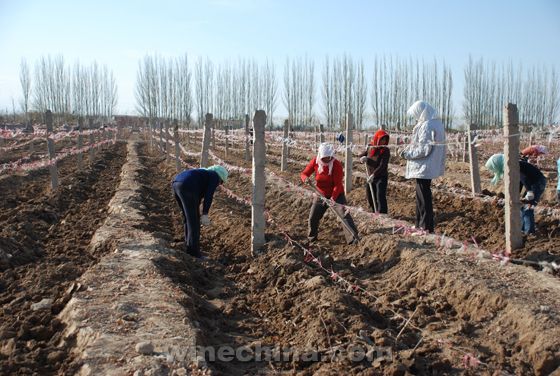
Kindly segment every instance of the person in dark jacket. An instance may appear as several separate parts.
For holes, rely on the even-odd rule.
[[[377,212],[387,214],[388,210],[386,194],[388,182],[388,165],[390,157],[390,150],[386,146],[389,142],[389,134],[383,130],[378,130],[374,135],[370,143],[365,151],[359,155],[361,163],[366,163],[367,169],[368,179],[366,183],[366,195],[370,206],[373,212]]]
[[[534,206],[536,206],[545,190],[547,181],[546,178],[538,168],[522,159],[519,161],[520,175],[520,193],[524,187],[526,191],[525,197],[522,200],[521,214],[522,220],[522,230],[525,235],[531,234],[535,232]],[[505,159],[503,154],[493,154],[488,160],[485,165],[495,175],[491,182],[496,185],[502,179],[504,172],[504,161]]]
[[[334,149],[333,145],[326,143],[320,144],[318,155],[312,159],[300,175],[302,182],[306,182],[311,175],[315,174],[316,187],[320,194],[334,203],[345,205],[347,203],[344,192],[343,179],[343,168],[341,162],[334,158]],[[309,228],[308,239],[311,242],[316,241],[318,236],[318,228],[320,221],[328,208],[328,204],[318,197],[314,197],[312,206],[310,212],[308,224]],[[335,209],[344,221],[343,229],[347,244],[355,244],[359,240],[353,235],[358,233],[357,229],[350,214],[344,212],[343,208],[335,205]]]
[[[219,185],[225,183],[228,177],[228,171],[222,166],[216,165],[206,168],[190,169],[182,172],[175,176],[172,183],[173,192],[181,211],[183,217],[186,252],[190,255],[198,258],[202,258],[199,242],[200,238],[200,225],[208,226],[211,222],[208,215],[212,202],[215,191]],[[200,213],[200,205],[203,200],[202,215]]]

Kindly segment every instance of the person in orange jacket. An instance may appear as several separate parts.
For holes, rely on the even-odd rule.
[[[343,168],[341,162],[334,157],[334,147],[330,144],[326,143],[322,143],[319,148],[317,156],[313,158],[301,173],[301,180],[305,183],[314,172],[315,175],[316,187],[320,194],[331,201],[332,204],[337,203],[343,205],[347,203],[344,192],[343,181]],[[314,197],[308,221],[308,240],[312,242],[317,240],[319,223],[328,208],[328,204],[319,197]],[[358,232],[351,216],[349,213],[344,214],[344,210],[340,205],[333,206],[345,223],[343,226],[344,233],[347,244],[354,244],[359,241],[355,236]]]
[[[388,212],[387,197],[386,197],[388,182],[388,165],[390,157],[390,149],[386,146],[389,142],[389,134],[380,128],[374,135],[370,143],[365,151],[359,155],[361,163],[366,163],[367,167],[368,179],[366,185],[366,193],[368,201],[372,211],[387,214]]]

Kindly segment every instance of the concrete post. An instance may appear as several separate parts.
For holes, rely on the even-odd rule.
[[[289,125],[288,120],[285,120],[284,123],[283,134],[282,147],[281,168],[282,172],[287,170],[287,166],[288,146],[288,139]]]
[[[352,141],[353,121],[353,117],[351,113],[348,112],[346,120],[346,128],[345,151],[345,194],[347,195],[352,189]]]
[[[164,151],[163,138],[163,126],[161,122],[161,121],[158,120],[156,124],[157,124],[157,126],[159,134],[159,143],[158,147],[161,153],[165,152]]]
[[[226,143],[225,141],[226,147],[225,154],[224,154],[226,158],[228,157],[229,153],[229,124],[226,120],[224,123],[224,133],[226,137]]]
[[[247,113],[245,116],[245,160],[248,161],[250,160],[250,145],[249,122],[249,116]]]
[[[47,135],[48,135],[53,132],[53,116],[51,111],[50,110],[46,110],[45,114],[45,118]]]
[[[179,128],[177,120],[175,120],[174,123],[174,134],[173,134],[175,149],[175,158],[176,168],[178,172],[182,170],[180,158],[179,136]]]
[[[149,142],[150,152],[153,152],[153,135],[154,137],[153,130],[153,125],[150,121],[150,119],[148,119],[146,125],[148,134]]]
[[[83,123],[83,118],[81,115],[78,119],[78,129],[77,146],[78,150],[81,150],[83,147],[83,137],[82,133]],[[79,151],[77,155],[78,165],[78,169],[82,171],[83,165],[83,156],[81,151],[80,151]]]
[[[102,135],[99,123],[95,123],[95,128],[96,134],[95,132],[97,144],[97,151],[101,151],[102,147],[101,143],[102,139]]]
[[[169,130],[169,120],[165,119],[167,120],[164,120],[164,126],[165,146],[164,151],[166,160],[167,158],[168,160],[170,149],[170,144],[169,142],[171,138]]]
[[[288,141],[288,146],[286,150],[286,158],[290,158],[290,144],[292,140],[295,140],[295,135],[293,129],[293,125],[290,120],[289,118],[288,121],[288,136],[286,140],[287,143]]]
[[[477,128],[475,124],[470,124],[468,128],[468,134],[469,156],[470,165],[471,185],[473,195],[480,194],[481,192],[481,186],[479,169],[478,162],[477,150],[473,142],[476,136],[476,128]]]
[[[211,130],[213,126],[213,114],[207,113],[205,117],[204,130],[202,145],[201,158],[200,167],[208,167],[209,163],[209,150],[211,138]]]
[[[89,165],[93,164],[93,162],[95,155],[95,149],[93,145],[95,144],[95,139],[93,125],[93,120],[91,117],[88,119],[89,133]]]
[[[518,117],[518,110],[515,104],[508,103],[504,109],[504,134],[505,138],[504,151],[504,179],[505,209],[505,224],[506,250],[510,252],[523,246],[523,242],[521,232],[521,217],[520,212],[521,208],[519,188],[520,177],[519,162],[519,142],[520,144]]]
[[[265,244],[265,227],[266,223],[264,214],[265,204],[265,166],[266,156],[265,135],[266,113],[262,109],[255,112],[253,123],[253,130],[254,134],[253,149],[252,194],[252,254],[256,255],[261,251]]]
[[[191,141],[190,138],[191,138],[189,132],[190,128],[188,123],[187,126],[185,128],[187,132],[185,133],[185,140],[187,147]]]
[[[216,128],[216,124],[219,123],[220,120],[217,120],[212,123],[211,134],[211,144],[212,150],[216,150],[215,138]]]
[[[49,165],[49,169],[51,180],[51,189],[56,190],[58,186],[58,182],[57,169],[55,158],[56,158],[55,147],[54,141],[49,137],[53,130],[53,116],[51,111],[47,110],[45,114],[46,121],[47,127],[47,133],[46,135],[47,139],[47,143],[49,158],[51,162]]]
[[[108,133],[106,129],[106,127],[104,123],[102,123],[102,130],[101,132],[102,142],[106,142],[104,141],[108,140]],[[105,146],[103,143],[101,146],[102,150]]]
[[[466,162],[467,155],[469,152],[470,147],[469,149],[468,135],[463,135],[463,162]]]

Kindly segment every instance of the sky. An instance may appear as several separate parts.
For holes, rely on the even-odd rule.
[[[538,65],[553,66],[560,72],[560,0],[476,0],[464,1],[454,0],[394,1],[360,0],[197,0],[156,1],[80,0],[0,0],[0,112],[11,112],[13,99],[17,106],[22,96],[19,81],[19,66],[23,57],[32,68],[41,56],[62,54],[70,66],[77,60],[86,66],[95,61],[108,66],[116,76],[119,97],[117,113],[135,114],[134,85],[139,60],[147,54],[158,54],[164,57],[177,57],[187,53],[192,62],[200,56],[210,58],[213,62],[234,61],[241,57],[275,61],[277,74],[281,75],[286,58],[307,56],[315,61],[316,80],[320,80],[321,64],[327,54],[332,57],[348,53],[355,59],[363,59],[367,71],[376,55],[445,60],[454,73],[453,106],[460,113],[463,87],[463,70],[470,56],[500,63],[512,61],[527,66]],[[279,98],[277,112],[282,114],[285,110]]]

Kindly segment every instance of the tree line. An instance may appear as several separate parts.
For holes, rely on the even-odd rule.
[[[201,126],[205,113],[211,112],[217,120],[242,120],[246,114],[251,114],[258,109],[265,109],[267,116],[267,126],[273,126],[274,112],[277,105],[279,87],[274,64],[268,61],[260,64],[250,59],[239,59],[236,63],[228,62],[218,65],[207,59],[198,58],[192,70],[188,65],[186,56],[178,60],[171,58],[165,59],[148,55],[139,64],[136,86],[137,109],[140,114],[150,119],[177,119],[189,127],[196,109],[196,125]],[[306,57],[286,58],[283,71],[283,87],[281,99],[286,109],[289,122],[292,128],[310,127],[324,121],[327,129],[344,129],[346,113],[353,113],[355,127],[361,130],[366,118],[368,95],[368,81],[363,60],[355,60],[349,55],[326,57],[322,66],[321,85],[317,82],[314,61]],[[453,85],[451,71],[445,63],[435,60],[429,63],[382,56],[375,58],[373,73],[369,84],[373,119],[379,125],[389,128],[405,128],[410,121],[406,115],[407,108],[420,97],[430,102],[441,111],[441,116],[447,127],[451,127],[453,119],[453,110],[451,98]]]
[[[327,129],[343,129],[347,112],[353,113],[356,128],[361,129],[368,118],[381,127],[391,129],[405,129],[414,123],[406,114],[406,110],[415,100],[422,99],[434,105],[447,128],[452,128],[455,116],[452,99],[454,79],[450,68],[443,60],[434,59],[429,61],[381,55],[374,56],[368,75],[363,59],[356,60],[348,55],[325,57],[318,73],[314,60],[307,57],[287,58],[283,66],[282,82],[278,81],[276,66],[272,61],[242,58],[219,63],[200,57],[193,63],[186,54],[176,58],[163,58],[157,55],[146,55],[138,64],[135,91],[137,113],[149,119],[175,119],[185,126],[201,126],[205,113],[213,113],[216,120],[242,122],[246,114],[251,114],[259,108],[267,112],[267,127],[274,127],[274,114],[280,100],[286,109],[289,122],[293,128],[311,127],[323,123]],[[465,123],[475,123],[481,128],[501,127],[504,103],[510,102],[518,105],[521,124],[541,126],[554,123],[559,115],[560,102],[558,74],[553,67],[537,66],[526,69],[521,65],[503,64],[470,58],[464,69],[463,114]],[[78,62],[70,68],[60,55],[43,57],[35,63],[33,80],[28,63],[23,59],[20,68],[20,81],[22,92],[21,108],[26,114],[29,110],[42,111],[49,109],[56,114],[76,114],[82,116],[112,116],[117,103],[117,86],[112,72],[106,67],[94,63],[86,67]]]
[[[33,76],[29,65],[25,58],[21,60],[19,77],[22,93],[20,106],[23,113],[27,115],[31,111],[43,113],[47,110],[51,110],[55,115],[61,118],[67,115],[109,119],[113,116],[117,103],[117,84],[114,76],[107,66],[95,62],[87,66],[77,62],[71,67],[67,65],[62,55],[54,56],[42,56],[34,65]]]
[[[464,72],[465,80],[463,110],[466,122],[478,125],[483,128],[494,128],[502,125],[504,103],[509,102],[517,104],[519,112],[519,122],[524,125],[541,126],[553,124],[557,118],[560,106],[559,84],[558,75],[553,67],[537,66],[526,69],[520,64],[516,66],[511,63],[498,65],[494,62],[484,61],[481,57],[478,61],[470,57]]]
[[[277,86],[275,66],[267,60],[262,65],[251,59],[240,59],[236,62],[226,62],[218,66],[208,59],[199,58],[193,65],[185,54],[182,58],[162,58],[158,56],[146,55],[139,64],[136,82],[136,93],[137,111],[141,115],[151,120],[177,120],[188,128],[194,120],[200,127],[206,113],[212,113],[215,119],[222,121],[240,120],[257,109],[265,109],[268,115],[268,122],[271,126],[277,99]],[[196,110],[196,119],[193,118]]]

